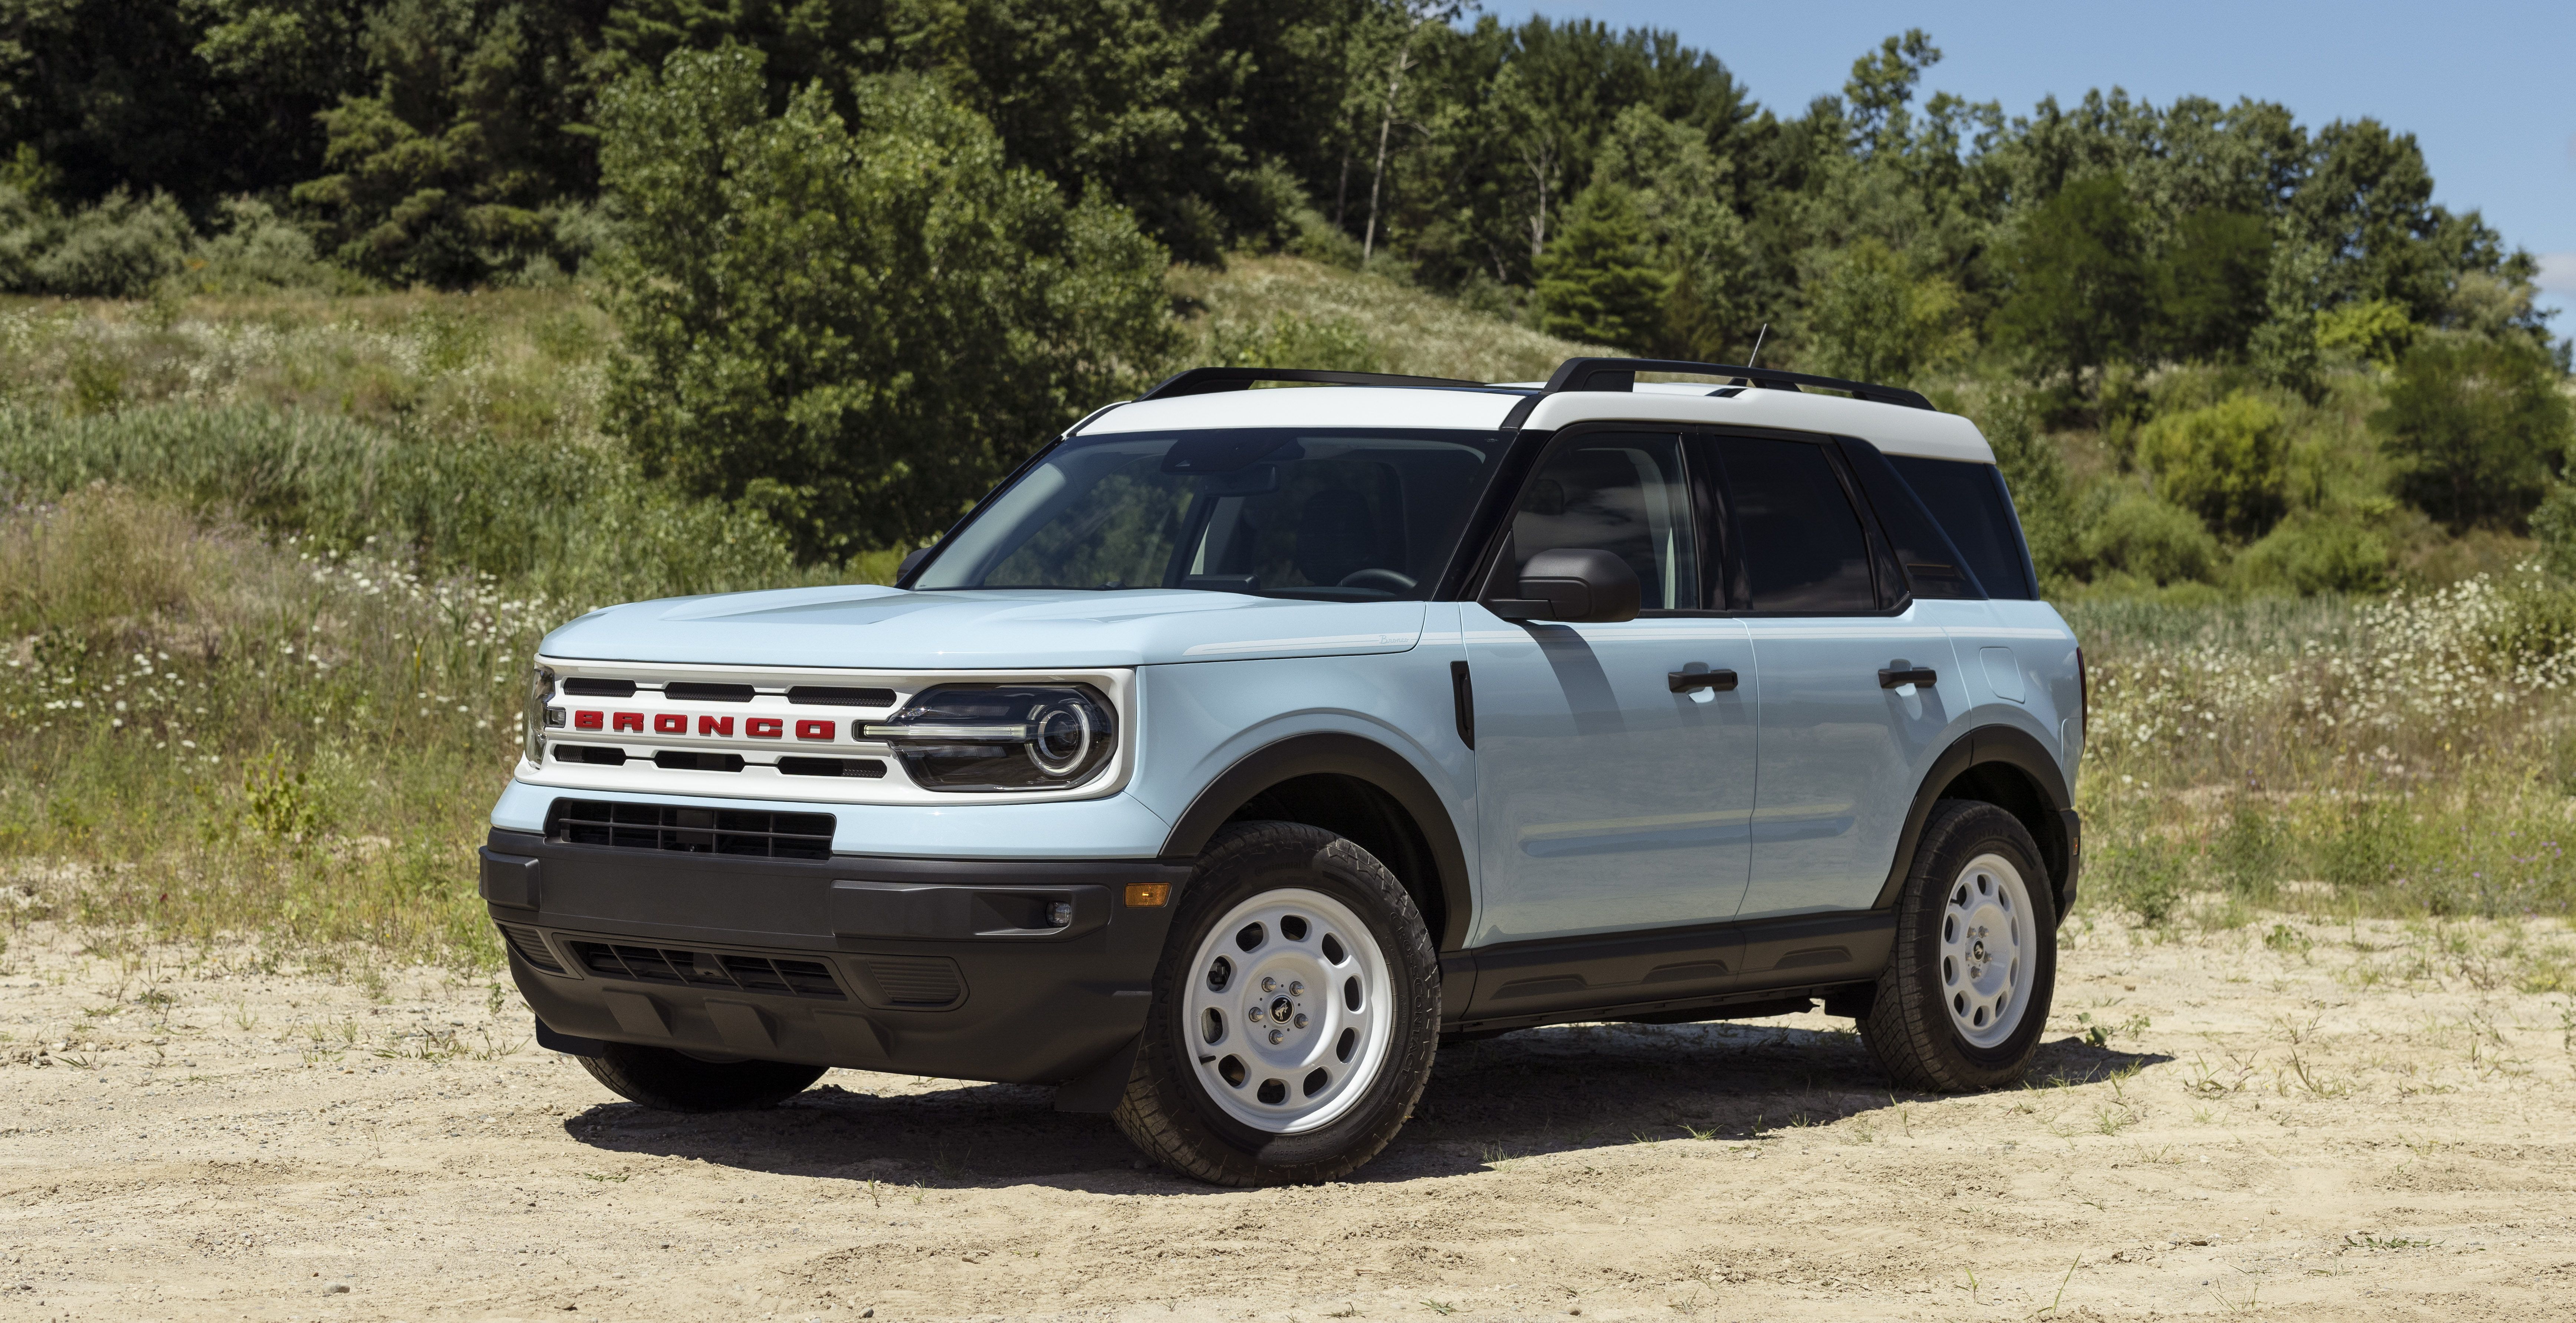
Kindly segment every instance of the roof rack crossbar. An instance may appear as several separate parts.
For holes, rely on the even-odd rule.
[[[1568,391],[1632,391],[1639,372],[1728,377],[1750,385],[1795,389],[1808,386],[1847,392],[1860,399],[1926,410],[1935,408],[1923,394],[1905,388],[1764,368],[1672,360],[1589,357],[1568,359],[1557,368],[1542,393],[1550,395]]]
[[[1459,388],[1492,389],[1487,383],[1434,377],[1313,369],[1212,367],[1187,369],[1163,380],[1138,399],[1152,400],[1247,389],[1260,382],[1289,382],[1349,386],[1409,388]]]

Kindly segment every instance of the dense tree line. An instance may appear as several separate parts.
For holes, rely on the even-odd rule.
[[[1473,15],[1443,0],[0,0],[0,288],[71,295],[299,284],[463,287],[600,272],[632,352],[616,414],[647,464],[705,492],[758,502],[813,556],[920,537],[1009,460],[1019,437],[1166,363],[1174,342],[1154,300],[1162,265],[1272,247],[1388,272],[1572,339],[1680,358],[1781,363],[1872,380],[2015,384],[1986,420],[2026,497],[2043,554],[2057,571],[2191,579],[2283,530],[2345,529],[2383,493],[2452,528],[2521,528],[2564,470],[2566,362],[2532,307],[2534,263],[2474,214],[2443,209],[2415,139],[2369,119],[2312,127],[2267,101],[2143,103],[2116,90],[2018,113],[1926,89],[1941,52],[1918,30],[1861,53],[1841,91],[1794,110],[1757,106],[1717,56],[1654,30]],[[2353,372],[2381,374],[2370,492],[2334,473],[2304,415]],[[2079,482],[2036,437],[2072,421],[2110,436],[2127,485]],[[2294,574],[2304,586],[2368,583],[2368,566]],[[956,370],[970,360],[1006,384],[988,391]]]

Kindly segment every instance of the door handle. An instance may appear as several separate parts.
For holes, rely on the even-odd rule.
[[[1670,692],[1678,694],[1701,688],[1709,689],[1715,692],[1732,692],[1738,688],[1738,674],[1729,668],[1703,671],[1676,671],[1668,673],[1668,684]]]
[[[1878,671],[1879,683],[1883,689],[1892,689],[1907,685],[1933,687],[1937,685],[1937,672],[1931,667],[1905,667],[1901,668],[1883,668]]]

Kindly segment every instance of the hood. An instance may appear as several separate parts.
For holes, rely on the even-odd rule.
[[[873,585],[792,589],[648,601],[594,611],[551,632],[540,647],[543,655],[567,659],[706,665],[837,667],[900,670],[1100,667],[1403,651],[1418,643],[1426,610],[1425,602],[1310,602],[1187,590],[1086,591],[987,590],[911,593]]]

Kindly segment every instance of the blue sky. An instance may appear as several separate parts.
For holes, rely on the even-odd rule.
[[[1484,11],[1512,22],[1534,11],[1560,19],[1591,17],[1617,27],[1658,26],[1719,57],[1767,108],[1794,114],[1816,95],[1838,92],[1855,57],[1891,33],[1922,26],[1945,55],[1926,84],[2023,115],[2045,94],[2072,102],[2090,88],[2118,86],[2160,104],[2190,93],[2230,102],[2243,95],[2280,102],[2310,126],[2367,116],[2419,137],[2437,182],[2437,201],[2456,210],[2479,210],[2507,239],[2544,259],[2544,306],[2576,307],[2576,0],[2553,4],[2451,3],[2429,7],[2356,0],[2333,4],[2182,0],[2156,5],[2003,2],[1969,6],[1860,2],[1784,5],[1558,0],[1535,4],[1488,0]],[[2576,331],[2576,316],[2562,311],[2550,324],[2559,337]]]

